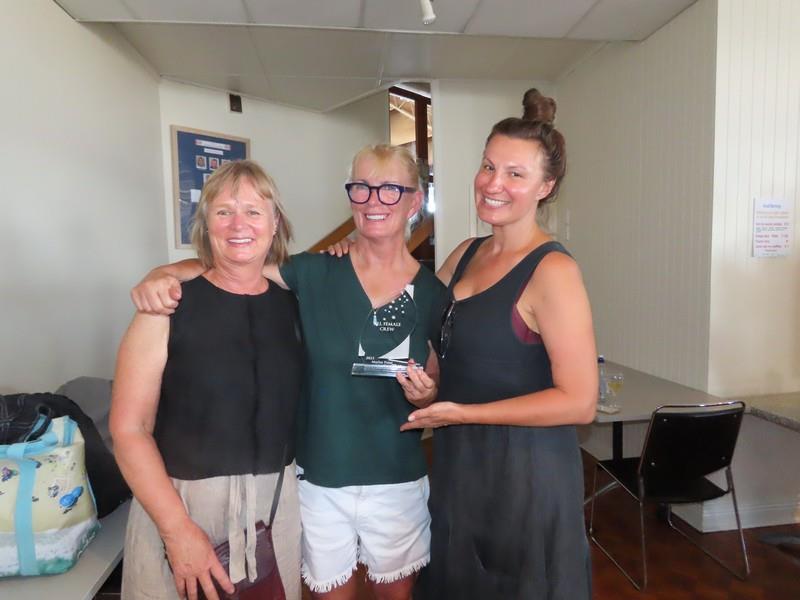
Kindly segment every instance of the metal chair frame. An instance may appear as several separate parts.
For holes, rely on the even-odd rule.
[[[684,412],[702,412],[702,409],[717,409],[739,406],[743,415],[745,404],[739,400],[709,404],[679,405],[661,405],[652,413],[637,471],[637,490],[630,489],[598,460],[595,467],[590,509],[589,535],[591,539],[633,585],[640,592],[646,588],[648,579],[644,517],[644,504],[649,500],[645,491],[644,462],[655,420],[660,414],[672,414],[660,412],[679,408]],[[642,579],[639,583],[621,565],[597,539],[594,529],[594,521],[595,501],[600,494],[597,493],[597,481],[600,468],[604,471],[639,504],[639,520],[642,566]],[[738,572],[673,523],[671,502],[666,504],[666,521],[670,528],[674,530],[739,579],[744,580],[750,575],[750,566],[740,518],[730,463],[732,459],[732,455],[724,469],[728,488],[721,496],[731,494],[744,564],[744,573]],[[712,414],[718,410],[707,411]]]

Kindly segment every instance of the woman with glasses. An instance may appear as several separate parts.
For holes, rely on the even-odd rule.
[[[419,583],[425,599],[587,600],[591,597],[590,556],[584,529],[582,464],[575,425],[593,421],[597,394],[596,352],[589,304],[578,267],[566,250],[540,227],[536,214],[555,196],[565,172],[565,140],[552,124],[556,102],[531,89],[524,98],[525,117],[500,120],[490,132],[473,186],[478,217],[492,226],[492,236],[463,242],[445,262],[438,276],[447,284],[450,300],[441,328],[439,401],[412,413],[404,429],[432,427],[436,429],[433,470],[431,563]]]
[[[356,583],[352,575],[359,561],[365,564],[377,599],[409,599],[416,574],[429,560],[430,524],[426,467],[418,432],[402,432],[400,428],[414,408],[427,406],[436,395],[436,360],[427,340],[438,333],[444,288],[431,271],[421,267],[405,247],[406,222],[419,211],[422,202],[417,165],[405,149],[381,145],[364,148],[353,159],[349,181],[345,186],[360,241],[344,260],[324,254],[298,253],[282,266],[266,265],[264,272],[268,278],[292,290],[298,298],[308,360],[306,398],[297,418],[300,424],[297,456],[302,525],[303,577],[315,598],[355,599]],[[194,260],[155,269],[132,293],[137,308],[148,312],[172,311],[179,299],[177,280],[191,279],[202,271]],[[404,369],[395,375],[391,373],[398,360]],[[389,371],[390,377],[373,375],[376,371]]]

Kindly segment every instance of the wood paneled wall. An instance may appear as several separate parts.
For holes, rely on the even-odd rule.
[[[581,265],[592,302],[599,351],[620,363],[703,390],[707,384],[714,123],[716,4],[713,0],[700,0],[642,43],[609,44],[557,81],[558,116],[556,122],[567,138],[568,172],[558,205],[558,238],[572,251]]]
[[[800,390],[800,258],[797,248],[800,159],[800,2],[789,0],[720,0],[718,4],[717,95],[715,159],[709,365],[709,391],[723,396]],[[794,206],[795,246],[790,256],[778,258],[752,258],[752,229],[753,199],[760,197],[788,199]]]

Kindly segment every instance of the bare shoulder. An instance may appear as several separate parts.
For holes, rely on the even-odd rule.
[[[454,275],[456,267],[469,246],[476,238],[472,237],[463,241],[451,252],[438,271],[437,275],[442,282],[447,286]]]
[[[539,297],[576,290],[582,290],[584,286],[580,269],[576,261],[570,256],[562,252],[554,251],[547,254],[541,261],[537,267],[526,289],[526,294],[532,294]]]
[[[541,275],[547,277],[560,276],[580,276],[580,270],[578,264],[570,255],[560,251],[551,251],[542,258],[535,272],[535,275]]]

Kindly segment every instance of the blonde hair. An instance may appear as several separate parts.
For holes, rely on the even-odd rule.
[[[231,186],[231,191],[235,194],[243,180],[251,184],[259,196],[271,203],[276,221],[276,230],[265,263],[282,264],[288,257],[288,244],[292,237],[292,229],[280,199],[279,191],[273,179],[256,162],[248,160],[238,160],[224,164],[214,172],[204,185],[199,202],[193,218],[191,229],[191,242],[203,266],[209,269],[215,265],[208,233],[208,208],[227,186]]]
[[[356,153],[351,164],[349,176],[352,180],[357,164],[361,159],[369,157],[375,158],[380,164],[385,164],[395,160],[399,162],[404,168],[418,189],[421,188],[419,168],[412,154],[407,148],[400,146],[394,146],[386,144],[376,144],[365,146]]]

